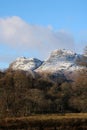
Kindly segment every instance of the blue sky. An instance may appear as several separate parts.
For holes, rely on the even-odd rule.
[[[74,50],[78,52],[78,53],[82,53],[83,49],[87,44],[87,0],[0,0],[0,68],[3,68],[8,67],[9,63],[15,59],[17,57],[23,56],[30,57],[36,57],[43,60],[43,59],[47,57],[49,53],[50,52],[55,49],[62,49],[62,48]]]

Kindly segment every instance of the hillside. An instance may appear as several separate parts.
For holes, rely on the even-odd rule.
[[[32,114],[37,114],[56,113],[70,113],[75,112],[73,113],[85,112],[83,113],[87,112],[87,71],[86,69],[79,72],[74,81],[68,80],[67,80],[65,76],[63,76],[59,75],[55,81],[55,77],[52,75],[46,74],[40,75],[36,75],[36,77],[33,77],[31,74],[24,71],[16,70],[17,71],[9,70],[8,70],[4,72],[0,72],[0,118],[9,117],[15,117],[28,116]]]

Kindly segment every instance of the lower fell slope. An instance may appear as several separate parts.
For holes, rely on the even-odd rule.
[[[3,72],[0,72],[0,118],[12,117],[16,117],[29,116],[33,114],[39,114],[66,113],[86,113],[87,111],[87,69],[85,69],[81,71],[76,75],[74,76],[75,78],[75,80],[66,80],[68,79],[64,76],[66,75],[58,75],[55,80],[55,78],[53,75],[45,74],[43,72],[43,75],[35,74],[35,77],[25,71],[17,70],[7,70]]]

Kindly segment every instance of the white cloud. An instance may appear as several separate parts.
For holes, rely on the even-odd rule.
[[[68,33],[63,30],[55,31],[53,29],[51,25],[48,25],[47,27],[36,25],[32,25],[28,23],[27,24],[24,20],[17,16],[12,16],[14,17],[0,18],[0,43],[2,43],[10,46],[16,49],[19,49],[19,51],[31,50],[35,50],[39,52],[42,56],[44,53],[45,57],[48,53],[50,51],[54,49],[60,48],[71,49],[73,50],[74,48],[74,41],[72,36]]]

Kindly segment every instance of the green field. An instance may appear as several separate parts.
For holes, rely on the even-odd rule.
[[[24,130],[87,130],[87,114],[85,113],[81,113],[79,114],[54,114],[48,115],[50,114],[42,115],[34,115],[26,117],[22,117],[10,118],[0,119],[0,129],[13,130],[13,129],[18,130],[22,129],[22,130],[26,129]]]

